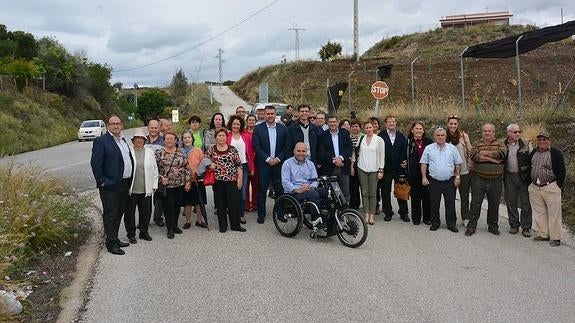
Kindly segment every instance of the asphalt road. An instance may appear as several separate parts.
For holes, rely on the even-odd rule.
[[[210,232],[194,226],[172,240],[167,239],[165,228],[150,225],[153,242],[141,241],[125,249],[126,256],[114,256],[102,250],[98,258],[91,291],[81,320],[85,322],[102,322],[279,321],[309,321],[448,322],[518,322],[522,321],[575,322],[575,252],[571,246],[551,247],[546,243],[539,243],[518,235],[508,235],[507,219],[500,217],[501,236],[494,236],[486,231],[484,209],[476,235],[464,237],[462,226],[457,234],[447,230],[444,225],[436,232],[429,231],[427,226],[404,223],[396,217],[389,223],[378,217],[374,226],[369,226],[369,238],[359,249],[346,248],[334,237],[322,240],[310,240],[307,229],[291,239],[280,236],[269,217],[272,204],[269,200],[267,221],[262,225],[256,224],[256,213],[248,214],[247,232],[219,233],[210,200],[208,204]],[[39,163],[53,173],[64,178],[80,191],[92,189],[94,185],[89,166],[91,142],[76,142],[12,157],[16,163]],[[99,205],[98,193],[88,191],[94,198],[94,204]],[[126,239],[123,226],[119,237]],[[504,205],[499,212],[504,215]]]

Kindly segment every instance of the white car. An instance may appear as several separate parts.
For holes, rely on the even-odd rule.
[[[251,109],[250,114],[256,115],[256,110],[263,109],[265,108],[265,106],[271,105],[276,107],[276,122],[280,122],[281,124],[281,118],[285,113],[288,105],[284,103],[256,103]]]
[[[97,138],[101,136],[107,132],[106,125],[103,120],[87,120],[82,122],[78,131],[78,141],[89,140]]]

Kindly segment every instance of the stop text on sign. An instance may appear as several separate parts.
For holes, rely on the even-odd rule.
[[[373,83],[371,87],[371,92],[372,96],[376,99],[383,99],[387,97],[389,93],[389,88],[387,84],[385,82],[381,81],[376,81],[378,82]]]

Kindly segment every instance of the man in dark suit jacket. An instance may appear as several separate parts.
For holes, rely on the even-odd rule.
[[[118,232],[122,217],[126,210],[131,182],[133,163],[133,159],[128,145],[121,132],[123,124],[120,118],[116,116],[112,116],[109,120],[108,125],[108,132],[94,141],[92,150],[91,163],[92,171],[98,187],[103,208],[103,223],[106,236],[106,246],[108,251],[113,254],[123,255],[124,251],[120,248],[129,246],[128,243],[121,242],[118,238]]]
[[[380,184],[382,209],[385,215],[384,220],[390,221],[394,213],[391,204],[392,181],[399,181],[399,175],[403,176],[406,174],[407,160],[407,139],[401,132],[397,130],[396,118],[393,116],[387,116],[385,119],[386,128],[379,133],[379,136],[383,138],[385,143],[385,159],[384,176]],[[406,222],[410,222],[407,201],[398,199],[397,200],[399,207],[399,214],[402,220]]]
[[[267,189],[271,181],[274,191],[274,197],[284,192],[281,183],[281,170],[282,162],[288,158],[287,147],[288,132],[285,126],[275,122],[276,110],[275,106],[265,106],[265,122],[258,124],[254,129],[252,141],[254,149],[256,153],[256,166],[258,170],[259,185],[258,194],[258,217],[257,222],[263,224],[266,214],[266,207]]]
[[[305,143],[307,152],[306,158],[312,161],[317,167],[318,163],[317,152],[317,147],[319,135],[318,132],[322,131],[312,123],[309,120],[310,106],[303,104],[298,107],[298,120],[292,123],[288,128],[288,145],[287,143],[288,158],[293,156],[293,152],[295,145],[299,142]],[[303,132],[307,132],[307,135]]]
[[[328,116],[328,130],[324,131],[320,137],[319,152],[319,156],[322,166],[319,170],[320,174],[329,176],[336,175],[338,178],[338,182],[347,201],[350,202],[349,178],[351,167],[352,144],[349,131],[339,127],[337,116]]]

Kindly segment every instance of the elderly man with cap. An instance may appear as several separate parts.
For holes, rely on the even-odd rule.
[[[537,147],[530,153],[531,166],[531,170],[530,174],[532,182],[528,188],[534,220],[539,228],[538,236],[533,239],[536,241],[547,241],[551,240],[550,246],[558,246],[561,244],[562,212],[561,205],[562,191],[566,174],[564,159],[561,151],[550,146],[551,142],[548,132],[541,132],[537,137]]]
[[[139,217],[138,226],[140,231],[139,238],[148,241],[152,240],[148,232],[148,227],[150,220],[152,208],[152,195],[158,187],[158,170],[154,152],[152,149],[145,147],[146,136],[143,130],[138,129],[132,137],[133,148],[131,146],[131,152],[134,157],[134,166],[132,172],[132,181],[129,192],[129,198],[127,210],[124,217],[124,223],[128,238],[130,243],[135,244],[137,241],[135,235],[136,231],[135,216],[135,210],[137,205]]]

